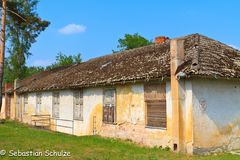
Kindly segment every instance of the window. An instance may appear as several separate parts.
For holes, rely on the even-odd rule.
[[[37,93],[36,98],[36,113],[37,115],[40,114],[41,110],[41,106],[42,100],[41,102],[42,96],[42,94],[41,93]]]
[[[74,92],[73,105],[73,119],[76,120],[83,120],[83,92],[82,90],[80,91],[76,91]]]
[[[59,107],[60,103],[59,92],[54,92],[53,95],[53,103],[52,116],[55,118],[59,118]]]
[[[22,105],[21,100],[22,102],[22,96],[20,95],[16,97],[16,118],[17,116],[18,120],[21,120],[22,116]]]
[[[103,101],[104,105],[103,106],[103,122],[108,123],[114,123],[115,119],[115,109],[116,107],[115,102],[116,104],[115,99],[115,89],[106,89],[104,92],[104,96]]]
[[[24,97],[24,113],[27,113],[27,109],[28,101],[28,94],[25,94]]]
[[[161,84],[157,83],[159,84],[148,84],[144,86],[144,96],[146,104],[146,125],[151,127],[155,127],[166,128],[166,86],[165,84]]]

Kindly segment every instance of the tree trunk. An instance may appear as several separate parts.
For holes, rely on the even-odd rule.
[[[6,0],[2,0],[2,19],[1,23],[2,27],[1,32],[1,41],[0,56],[0,110],[1,112],[2,104],[2,97],[3,81],[4,66],[5,50],[5,30],[6,14]]]

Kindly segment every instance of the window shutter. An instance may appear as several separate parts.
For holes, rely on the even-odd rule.
[[[147,122],[146,125],[148,126],[155,127],[159,127],[166,128],[167,123],[166,107],[166,85],[164,84],[148,84],[144,86],[144,95],[147,108],[146,118]]]
[[[149,101],[145,102],[147,103],[147,126],[161,127],[166,128],[166,101],[162,100],[151,100],[153,101]]]

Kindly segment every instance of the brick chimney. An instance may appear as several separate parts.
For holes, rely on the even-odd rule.
[[[165,42],[165,41],[169,39],[169,37],[164,36],[160,36],[155,38],[155,43],[157,44],[161,44]]]

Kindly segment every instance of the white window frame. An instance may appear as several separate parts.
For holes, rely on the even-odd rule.
[[[42,93],[36,93],[36,110],[35,111],[36,115],[39,115],[41,112],[42,98]]]
[[[55,118],[59,118],[60,116],[60,93],[58,92],[53,92],[52,95],[52,117]]]
[[[77,91],[74,91],[73,94],[73,118],[74,120],[78,120],[83,121],[83,91],[81,90]]]

